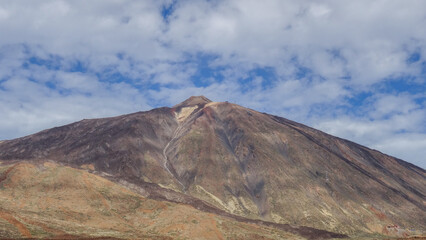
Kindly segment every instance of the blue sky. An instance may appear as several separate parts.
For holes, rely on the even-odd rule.
[[[426,168],[426,41],[426,1],[379,1],[291,1],[287,0],[169,1],[108,1],[59,1],[0,1],[0,139],[10,139],[34,133],[43,129],[65,124],[85,118],[105,117],[177,104],[192,95],[204,95],[215,101],[229,101],[260,111],[282,116],[379,150]]]

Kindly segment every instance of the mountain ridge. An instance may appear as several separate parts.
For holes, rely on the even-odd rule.
[[[203,96],[189,98],[171,108],[166,107],[109,118],[85,120],[60,127],[47,130],[25,137],[0,143],[0,160],[7,161],[14,159],[51,159],[78,167],[89,164],[96,172],[105,172],[118,180],[130,177],[141,181],[155,184],[162,188],[171,189],[192,198],[199,199],[221,210],[237,216],[274,223],[300,225],[346,234],[375,233],[398,236],[413,234],[405,229],[414,228],[416,234],[424,231],[425,214],[426,174],[422,168],[347,140],[333,136],[302,124],[280,117],[262,113],[227,102],[213,102]],[[396,234],[386,228],[393,224],[399,226]]]

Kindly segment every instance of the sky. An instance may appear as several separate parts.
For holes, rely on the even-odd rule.
[[[40,1],[0,0],[0,140],[16,138],[83,119],[105,117],[175,105],[193,95],[203,95],[214,101],[228,101],[263,112],[281,116],[361,144],[426,168],[426,1],[422,0],[360,0],[354,1],[332,0],[328,1],[280,0],[205,0],[152,0],[134,1],[100,0]]]

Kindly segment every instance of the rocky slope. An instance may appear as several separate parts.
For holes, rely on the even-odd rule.
[[[213,214],[200,211],[190,206],[144,198],[124,187],[88,172],[47,161],[34,163],[22,162],[0,166],[1,179],[0,192],[0,238],[43,238],[66,239],[82,238],[95,239],[115,238],[146,239],[279,239],[285,238],[304,239],[303,237],[274,228],[253,224],[240,222]]]
[[[272,223],[306,226],[356,236],[377,234],[395,236],[424,235],[426,218],[426,170],[403,161],[340,138],[335,137],[286,119],[258,112],[227,102],[212,102],[203,96],[191,98],[171,108],[162,108],[111,118],[84,120],[68,125],[47,130],[25,137],[0,143],[0,160],[6,162],[24,160],[32,161],[46,159],[78,168],[88,168],[95,173],[102,173],[110,179],[122,184],[131,184],[145,190],[145,195],[159,196],[170,201],[192,203],[199,201],[222,212],[246,218]]]

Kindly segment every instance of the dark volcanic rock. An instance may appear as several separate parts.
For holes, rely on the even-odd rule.
[[[388,233],[387,226],[398,225],[400,234],[406,234],[423,232],[426,219],[425,197],[426,193],[426,173],[424,169],[349,141],[335,137],[295,122],[279,117],[257,112],[234,104],[213,102],[202,96],[191,98],[171,108],[162,108],[112,118],[85,120],[68,125],[43,131],[33,135],[0,143],[0,160],[7,161],[23,159],[49,159],[79,167],[91,166],[97,172],[104,172],[116,180],[129,179],[146,187],[143,183],[149,182],[166,192],[163,187],[169,188],[185,197],[172,199],[195,205],[196,199],[224,214],[277,227],[281,226],[300,225],[311,227],[302,230],[307,232],[314,228],[349,234],[366,233]]]

